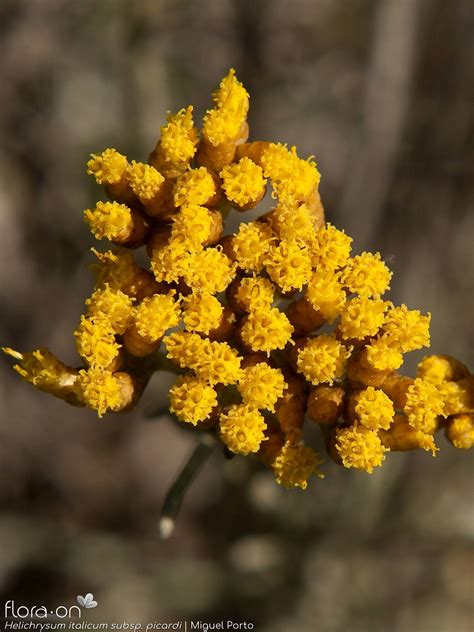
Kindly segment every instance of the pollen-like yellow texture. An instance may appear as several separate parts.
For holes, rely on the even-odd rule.
[[[217,247],[215,248],[208,248],[195,254],[188,269],[184,273],[184,279],[188,286],[194,290],[215,294],[224,291],[233,279],[235,275],[236,269],[235,264]]]
[[[438,385],[438,389],[444,404],[443,415],[446,416],[469,412],[474,412],[474,399],[467,385],[460,382],[446,381]]]
[[[241,336],[245,345],[255,352],[262,351],[268,353],[275,349],[283,349],[289,340],[294,330],[286,315],[276,308],[259,308],[252,311],[246,318],[241,330]]]
[[[36,387],[42,390],[55,389],[60,381],[65,369],[65,365],[57,359],[55,355],[46,348],[40,348],[30,352],[25,353],[21,353],[12,349],[2,347],[3,352],[19,361],[19,364],[15,364],[13,368],[19,375]]]
[[[238,385],[238,389],[242,397],[244,403],[253,408],[269,410],[274,413],[276,401],[282,396],[284,391],[287,386],[282,373],[279,369],[272,368],[267,364],[263,362],[244,369]]]
[[[99,240],[105,238],[112,240],[120,240],[120,238],[125,237],[129,234],[133,227],[131,211],[127,205],[114,202],[97,202],[95,209],[86,209],[84,212],[84,220],[88,223],[93,234]]]
[[[356,293],[360,296],[374,297],[378,298],[386,292],[390,287],[390,282],[392,273],[381,259],[381,255],[377,253],[364,252],[348,260],[342,275],[342,281],[351,293]]]
[[[175,206],[180,207],[187,205],[205,205],[215,196],[216,190],[216,186],[213,177],[206,167],[200,167],[199,168],[191,169],[178,177],[174,189],[174,200]]]
[[[264,262],[268,274],[273,281],[280,287],[283,292],[289,292],[293,290],[301,290],[304,285],[308,282],[312,272],[310,255],[306,248],[300,248],[297,244],[290,242],[281,242],[279,245],[271,246],[267,257]]]
[[[242,84],[235,76],[235,70],[231,69],[228,74],[221,82],[219,88],[213,96],[215,107],[207,112],[204,118],[202,132],[204,137],[211,145],[215,146],[236,140],[246,119],[249,106],[249,96]]]
[[[372,430],[377,430],[382,429],[387,430],[390,426],[394,417],[394,409],[393,404],[389,397],[381,390],[370,386],[365,389],[357,393],[355,397],[355,412],[362,426],[366,427]]]
[[[474,445],[474,414],[465,413],[467,414],[460,414],[453,417],[448,421],[446,429],[446,436],[455,448],[462,449],[471,449]]]
[[[133,319],[134,311],[132,299],[126,294],[120,290],[111,288],[107,283],[105,286],[97,288],[86,301],[87,311],[87,316],[95,321],[100,320],[106,321],[115,334],[123,334],[130,324]]]
[[[100,369],[108,369],[119,353],[120,345],[115,339],[114,332],[109,323],[103,320],[95,320],[82,316],[79,327],[74,333],[78,353],[84,360],[88,366]]]
[[[325,319],[331,323],[341,314],[346,303],[347,295],[340,281],[340,273],[331,269],[322,272],[318,270],[312,274],[306,290],[306,297],[314,309],[320,312]]]
[[[442,395],[436,386],[417,377],[411,386],[409,386],[406,393],[406,403],[404,407],[404,411],[407,416],[409,422],[412,427],[426,433],[433,433],[437,427],[437,417],[443,414],[444,410],[444,404]]]
[[[418,377],[422,378],[425,381],[435,384],[440,384],[445,381],[453,379],[453,371],[451,363],[447,357],[436,355],[431,355],[424,358],[418,365]]]
[[[440,450],[436,445],[434,437],[432,434],[426,433],[419,430],[415,430],[418,446],[426,452],[431,452],[432,456],[436,458],[436,453]]]
[[[235,294],[235,298],[241,306],[248,311],[266,309],[270,308],[274,300],[275,287],[270,280],[263,277],[246,277],[241,280],[238,288]]]
[[[93,253],[97,256],[98,262],[91,265],[96,279],[96,287],[103,287],[107,285],[112,289],[119,290],[130,296],[135,296],[137,289],[137,275],[140,270],[133,258],[133,254],[128,250],[117,249],[113,251],[99,252],[93,249]]]
[[[312,248],[316,238],[316,231],[314,227],[313,215],[306,204],[302,204],[296,207],[293,205],[280,204],[271,214],[268,220],[272,229],[282,241],[288,241]]]
[[[122,403],[121,390],[121,386],[119,381],[112,372],[95,368],[90,368],[87,370],[81,370],[79,374],[79,386],[81,390],[81,395],[85,404],[92,409],[97,411],[98,416],[102,417],[107,411],[116,409]]]
[[[264,266],[264,261],[269,251],[273,238],[272,232],[270,227],[262,222],[250,222],[241,224],[238,231],[232,240],[232,249],[235,256],[235,260],[239,267],[248,272],[261,272]]]
[[[183,299],[184,316],[183,319],[186,330],[197,332],[207,335],[211,331],[219,327],[223,314],[223,306],[219,300],[211,294],[207,293],[193,293]]]
[[[430,312],[425,316],[421,314],[419,310],[409,310],[405,304],[398,307],[394,307],[387,312],[386,320],[384,324],[384,332],[399,344],[400,350],[404,353],[419,349],[430,344],[430,338],[429,329],[431,317]]]
[[[182,368],[186,368],[198,371],[207,363],[211,354],[211,340],[203,338],[195,333],[179,331],[171,334],[165,337],[164,341],[167,351],[167,357],[175,362]]]
[[[206,362],[197,367],[193,367],[201,378],[213,385],[218,384],[228,385],[237,383],[242,374],[241,363],[241,358],[236,350],[227,343],[212,341],[209,345]]]
[[[193,258],[191,253],[187,247],[181,243],[178,243],[172,240],[171,242],[162,248],[156,249],[153,252],[151,264],[151,268],[155,277],[158,282],[169,282],[167,283],[177,282],[188,273],[193,262]]]
[[[326,226],[322,227],[317,230],[314,246],[312,250],[312,259],[313,267],[328,270],[334,270],[346,265],[351,251],[351,246],[353,239],[346,234],[343,230],[339,230],[327,222]]]
[[[323,334],[310,339],[306,343],[298,352],[297,361],[298,372],[304,375],[306,379],[314,385],[325,383],[331,384],[343,375],[348,357],[350,356],[351,348],[348,349],[332,336]]]
[[[165,160],[175,165],[186,164],[195,154],[198,138],[194,126],[192,114],[193,110],[192,105],[182,109],[176,114],[168,114],[167,120],[167,124],[161,128],[161,132],[160,147],[163,152]]]
[[[357,297],[350,300],[346,303],[341,315],[341,319],[339,325],[339,330],[343,338],[347,340],[354,339],[362,340],[367,337],[376,335],[385,320],[385,313],[390,303],[377,299],[372,299],[365,297]]]
[[[375,467],[381,466],[388,448],[384,447],[376,431],[360,426],[352,426],[345,428],[336,429],[336,449],[340,456],[344,467],[366,470],[370,475]]]
[[[109,185],[118,184],[127,170],[128,164],[127,158],[116,150],[112,148],[108,148],[99,154],[91,154],[91,157],[87,164],[87,173],[94,176],[98,185]]]
[[[264,177],[262,168],[245,156],[239,162],[226,165],[219,174],[222,181],[222,187],[228,200],[240,207],[244,207],[249,204],[259,201],[264,196],[266,185],[266,181]]]
[[[259,412],[244,404],[230,406],[227,412],[221,414],[220,419],[220,438],[230,451],[237,454],[245,455],[258,452],[262,441],[266,440],[265,434],[266,424],[264,418]]]
[[[179,303],[174,299],[175,293],[172,289],[168,294],[156,294],[143,300],[137,308],[135,318],[135,325],[139,334],[150,343],[159,340],[165,333],[169,329],[179,324],[181,311]]]
[[[132,161],[127,174],[128,181],[132,190],[139,199],[145,203],[155,198],[160,191],[165,179],[153,166],[140,162]]]
[[[286,146],[279,143],[271,143],[263,154],[261,161],[265,176],[269,178],[272,184],[274,192],[283,203],[294,204],[307,201],[310,196],[318,187],[320,180],[320,176],[315,163],[312,159],[304,160],[298,157],[294,146],[289,151]]]
[[[373,340],[366,346],[366,355],[368,363],[376,370],[384,372],[399,369],[403,363],[403,356],[399,349],[397,343],[388,336],[383,335]]]
[[[169,393],[170,405],[170,411],[176,415],[179,420],[191,424],[195,426],[199,423],[207,419],[217,404],[217,394],[213,387],[207,384],[200,379],[192,376],[181,376],[171,388]]]
[[[318,454],[310,447],[290,437],[283,446],[273,462],[272,465],[277,483],[286,488],[293,488],[298,487],[304,490],[307,488],[309,477],[317,472],[318,468],[322,461]]]
[[[203,244],[208,240],[211,233],[213,223],[211,214],[206,207],[194,204],[190,204],[183,207],[177,214],[173,216],[173,223],[171,231],[173,246],[177,248],[182,247],[186,247],[192,250],[200,250]]]

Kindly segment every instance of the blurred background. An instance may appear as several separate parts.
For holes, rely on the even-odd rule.
[[[210,93],[232,65],[251,94],[251,137],[297,144],[300,155],[314,154],[323,175],[321,189],[328,219],[354,236],[356,251],[379,249],[394,271],[391,299],[432,313],[432,351],[454,354],[473,368],[474,118],[474,9],[471,0],[119,0],[1,0],[0,5],[0,215],[1,343],[24,351],[46,344],[66,362],[77,363],[72,335],[92,283],[87,267],[93,243],[81,214],[102,194],[84,171],[89,153],[111,146],[138,160],[145,160],[156,141],[167,112],[193,103],[198,121],[210,102]],[[188,493],[174,537],[164,544],[157,537],[157,520],[163,495],[197,440],[164,416],[149,417],[162,404],[169,377],[155,377],[135,413],[97,419],[93,412],[73,408],[26,385],[1,360],[0,493],[0,603],[13,598],[17,604],[73,605],[76,595],[93,592],[100,605],[90,616],[98,621],[148,622],[184,619],[252,621],[260,632],[380,632],[468,632],[474,628],[474,511],[472,455],[454,449],[440,436],[441,454],[434,460],[428,453],[394,454],[371,476],[324,464],[325,480],[315,480],[306,492],[287,492],[275,486],[271,474],[246,459],[225,460],[216,453]],[[411,353],[408,372],[424,354]]]

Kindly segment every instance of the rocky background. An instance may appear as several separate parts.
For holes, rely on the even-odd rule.
[[[141,161],[155,143],[166,112],[193,103],[201,116],[219,79],[234,65],[251,94],[251,136],[297,144],[301,155],[314,154],[323,175],[321,189],[329,220],[353,235],[356,250],[380,250],[395,272],[391,299],[432,313],[432,352],[450,352],[473,367],[473,310],[474,98],[474,12],[471,0],[102,0],[1,0],[0,7],[0,240],[1,342],[24,351],[44,344],[73,365],[76,361],[72,335],[92,283],[86,267],[93,242],[82,219],[82,210],[95,202],[99,192],[83,168],[89,153],[110,145]],[[474,512],[472,456],[440,440],[442,451],[436,459],[425,453],[391,455],[383,469],[369,476],[325,463],[325,481],[316,480],[306,492],[281,490],[261,467],[242,458],[227,462],[217,453],[189,491],[174,538],[164,544],[157,537],[157,519],[164,494],[197,439],[164,416],[149,416],[163,404],[170,377],[156,376],[135,413],[98,419],[90,411],[74,409],[21,383],[6,360],[1,362],[0,489],[0,609],[8,598],[19,604],[73,605],[76,595],[92,591],[99,603],[90,620],[140,622],[186,619],[252,621],[259,632],[469,632],[474,622]],[[423,352],[411,354],[410,371]]]

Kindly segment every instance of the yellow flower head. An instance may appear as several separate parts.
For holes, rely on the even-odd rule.
[[[132,190],[139,199],[145,203],[154,199],[159,194],[165,179],[153,166],[135,161],[132,162],[127,173],[128,181]]]
[[[201,378],[213,385],[218,384],[228,385],[229,384],[235,384],[240,378],[242,374],[241,363],[241,358],[236,350],[224,342],[211,342],[209,348],[208,355],[205,363],[197,367],[193,367]]]
[[[374,253],[365,252],[348,260],[342,275],[342,281],[351,293],[356,293],[360,296],[380,298],[390,287],[390,282],[392,273],[381,259],[380,253]]]
[[[298,372],[303,374],[308,381],[315,385],[322,383],[327,383],[332,384],[334,380],[339,378],[343,375],[346,363],[351,351],[348,349],[332,336],[323,334],[310,339],[306,343],[298,352],[297,361]]]
[[[256,453],[284,487],[306,489],[309,476],[317,472],[320,456],[302,442],[305,414],[327,425],[328,453],[338,464],[371,472],[385,459],[385,452],[422,449],[437,453],[434,432],[444,426],[448,441],[460,449],[474,446],[474,378],[464,364],[448,356],[430,356],[419,363],[417,380],[397,373],[406,353],[429,344],[430,315],[382,300],[393,275],[378,252],[351,256],[352,238],[326,222],[319,192],[320,175],[313,157],[302,159],[291,145],[249,139],[248,117],[249,95],[232,70],[223,78],[204,117],[201,137],[193,122],[193,106],[169,114],[147,162],[132,161],[111,147],[91,156],[86,169],[105,190],[107,198],[83,213],[94,236],[126,247],[95,254],[96,283],[74,336],[82,367],[67,367],[45,348],[23,354],[7,348],[2,350],[16,360],[14,370],[36,387],[75,405],[86,405],[102,414],[127,410],[136,404],[153,369],[168,368],[158,361],[162,347],[180,376],[169,392],[169,409],[177,419],[201,429],[212,429],[229,451],[244,455]],[[267,185],[271,188],[274,209],[264,204],[248,223],[226,220],[231,208],[246,212],[266,198]],[[140,265],[133,259],[136,246]],[[341,413],[345,422],[336,423]]]
[[[212,349],[210,340],[201,338],[198,334],[194,333],[180,331],[170,334],[163,339],[167,350],[167,357],[175,362],[182,368],[187,368],[197,371],[207,364]]]
[[[135,325],[138,332],[141,336],[151,343],[161,339],[167,330],[178,325],[180,321],[180,305],[174,298],[175,293],[172,289],[168,294],[156,294],[143,300],[137,308],[135,318]]]
[[[413,428],[407,421],[405,415],[396,415],[393,423],[388,431],[384,430],[379,430],[379,436],[384,446],[393,450],[409,450],[419,448],[431,453],[434,458],[439,449],[436,445],[432,434],[429,434]]]
[[[273,238],[271,228],[264,222],[254,222],[240,224],[239,230],[232,239],[232,249],[235,255],[235,260],[239,267],[245,271],[259,273],[263,268],[265,259],[268,254]]]
[[[200,422],[206,420],[217,405],[217,396],[216,392],[212,386],[210,386],[200,379],[192,376],[183,376],[178,379],[176,383],[172,386],[169,393],[170,405],[170,411],[176,415],[179,420],[196,426]]]
[[[137,289],[137,276],[140,270],[133,258],[133,254],[128,250],[123,250],[117,249],[113,251],[99,252],[94,249],[92,250],[99,262],[91,265],[96,279],[96,287],[103,287],[108,286],[114,290],[119,290],[130,296],[135,296]]]
[[[104,320],[116,334],[123,334],[130,324],[133,319],[134,311],[132,299],[126,294],[120,290],[111,288],[107,283],[105,286],[97,288],[85,303],[87,307],[87,316],[94,321]]]
[[[263,362],[243,369],[243,373],[238,385],[238,389],[242,397],[244,403],[253,408],[264,409],[274,412],[276,402],[282,395],[287,386],[282,373],[279,369],[272,368],[267,364]]]
[[[184,277],[189,271],[193,261],[193,255],[185,245],[172,240],[171,242],[162,248],[156,249],[153,252],[151,264],[151,268],[155,277],[158,282],[178,282],[180,278]]]
[[[445,381],[453,379],[453,368],[449,358],[445,356],[437,355],[431,355],[424,358],[418,365],[418,376],[424,380],[436,384],[440,384]]]
[[[447,381],[437,385],[438,389],[444,403],[443,415],[445,416],[474,411],[474,401],[470,391],[466,384],[455,382]]]
[[[459,414],[449,420],[446,429],[446,436],[455,448],[462,449],[469,449],[474,447],[474,415],[472,414]]]
[[[274,461],[272,465],[277,483],[287,488],[299,487],[303,490],[307,488],[309,477],[318,472],[318,466],[323,462],[319,455],[310,447],[305,445],[301,442],[296,442],[293,437],[289,437],[281,449]],[[323,477],[322,473],[317,475]]]
[[[80,370],[78,384],[81,391],[81,396],[85,404],[90,408],[97,411],[99,417],[101,417],[108,411],[113,411],[122,405],[122,391],[120,382],[112,372],[96,368],[90,368],[87,370]]]
[[[426,433],[432,433],[436,430],[437,424],[437,417],[443,414],[444,406],[442,395],[436,386],[419,378],[417,378],[408,388],[406,394],[406,403],[404,407],[404,411],[407,416],[409,422],[412,427]]]
[[[98,239],[108,238],[110,240],[119,240],[128,236],[133,227],[133,223],[131,211],[126,205],[115,202],[97,202],[95,209],[86,209],[84,212],[84,219],[89,225],[92,233]]]
[[[361,426],[352,426],[350,427],[337,429],[336,434],[336,449],[342,460],[344,467],[360,469],[364,470],[370,474],[374,468],[380,466],[385,458],[385,453],[389,449],[383,446],[377,432]]]
[[[255,352],[263,351],[269,354],[273,349],[283,349],[289,341],[294,329],[285,314],[276,308],[265,309],[265,308],[254,309],[246,318],[241,330],[241,335],[243,342]]]
[[[40,348],[30,352],[21,353],[12,349],[3,347],[2,351],[20,362],[12,367],[20,376],[40,390],[46,390],[53,391],[61,384],[66,368],[64,364],[56,358],[56,356],[46,348]]]
[[[249,311],[270,308],[274,300],[275,288],[271,281],[263,277],[247,277],[242,279],[236,292],[235,297],[239,304]]]
[[[268,274],[273,281],[281,288],[283,292],[288,292],[294,290],[301,290],[304,285],[308,282],[312,272],[310,255],[306,248],[300,248],[297,244],[290,242],[282,242],[278,245],[271,246],[267,257],[264,262]]]
[[[230,451],[237,454],[241,454],[245,456],[249,454],[258,452],[261,444],[266,438],[264,433],[266,428],[266,424],[263,416],[257,411],[244,404],[230,406],[227,412],[220,415],[220,438]]]
[[[342,312],[339,327],[339,331],[344,339],[355,339],[362,340],[369,336],[375,336],[385,321],[385,313],[389,305],[389,303],[379,299],[370,299],[366,297],[358,297],[352,299],[347,302]]]
[[[422,348],[424,346],[429,346],[430,342],[429,325],[430,327],[431,314],[429,313],[425,316],[421,314],[419,310],[409,310],[404,304],[398,307],[394,307],[388,311],[384,325],[384,331],[394,340],[399,344],[400,350],[404,353]]]
[[[99,185],[109,185],[118,184],[127,170],[128,164],[127,158],[111,147],[98,154],[91,154],[91,157],[87,164],[87,171],[88,175],[93,175]]]
[[[320,176],[315,163],[312,159],[304,160],[298,157],[294,146],[289,151],[286,146],[279,143],[271,143],[263,154],[261,162],[264,169],[264,175],[270,179],[275,193],[283,203],[294,204],[305,202],[318,187],[320,180]]]
[[[303,203],[298,206],[281,204],[274,210],[269,219],[270,225],[280,240],[295,242],[301,245],[313,248],[316,237],[316,231],[314,227],[313,215],[307,205]]]
[[[239,82],[235,76],[235,70],[231,69],[228,74],[221,82],[219,88],[213,96],[215,107],[207,112],[204,118],[202,131],[203,135],[210,144],[215,146],[236,140],[246,119],[249,106],[249,96],[243,85]]]
[[[240,207],[244,207],[249,204],[259,201],[264,196],[266,185],[266,181],[264,177],[262,168],[245,156],[239,162],[226,165],[219,174],[222,181],[222,187],[228,200]]]
[[[352,238],[345,234],[344,230],[339,230],[328,223],[326,226],[319,228],[317,232],[314,246],[312,251],[313,267],[317,268],[320,267],[326,270],[334,270],[346,265],[351,251]]]
[[[391,371],[400,368],[403,363],[403,356],[399,349],[397,343],[387,336],[383,335],[371,341],[369,345],[366,346],[366,354],[367,360],[371,367],[379,371]]]
[[[172,241],[177,247],[178,244],[193,250],[200,250],[202,246],[209,238],[212,230],[213,222],[212,216],[207,208],[195,204],[191,204],[183,207],[177,214],[173,216],[172,234]]]
[[[347,297],[340,280],[340,273],[330,270],[317,270],[312,275],[306,289],[306,297],[314,309],[320,312],[327,321],[331,323],[340,315],[343,310],[346,303]]]
[[[213,198],[216,192],[216,186],[213,177],[206,167],[198,167],[200,168],[191,169],[186,172],[177,179],[174,189],[174,202],[175,206],[180,207],[187,205],[206,205],[209,200]]]
[[[184,312],[184,317],[183,319],[186,330],[193,331],[208,335],[210,331],[218,328],[222,320],[223,312],[223,306],[219,300],[211,294],[207,293],[194,293],[184,298],[183,302]]]
[[[117,356],[121,346],[115,339],[114,330],[107,321],[101,320],[96,320],[82,316],[80,324],[78,328],[74,333],[78,353],[84,360],[87,365],[99,369],[106,369],[110,366]]]
[[[371,386],[357,393],[355,397],[355,412],[362,426],[369,428],[371,430],[388,429],[393,421],[394,415],[394,408],[391,400],[384,392]]]
[[[192,105],[182,109],[176,114],[168,114],[167,120],[167,124],[161,128],[161,133],[160,146],[166,161],[174,165],[185,164],[194,156],[198,140],[197,134],[194,126],[192,114],[193,110]]]
[[[236,270],[236,266],[222,251],[219,246],[214,248],[208,248],[195,254],[188,269],[184,273],[184,279],[188,286],[197,291],[206,292],[213,294],[221,292],[225,290],[235,276]]]

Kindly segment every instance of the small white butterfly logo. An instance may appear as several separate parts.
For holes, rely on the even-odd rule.
[[[97,607],[98,603],[95,601],[92,593],[88,593],[84,596],[78,595],[77,597],[77,601],[81,607],[89,608],[93,608]]]

